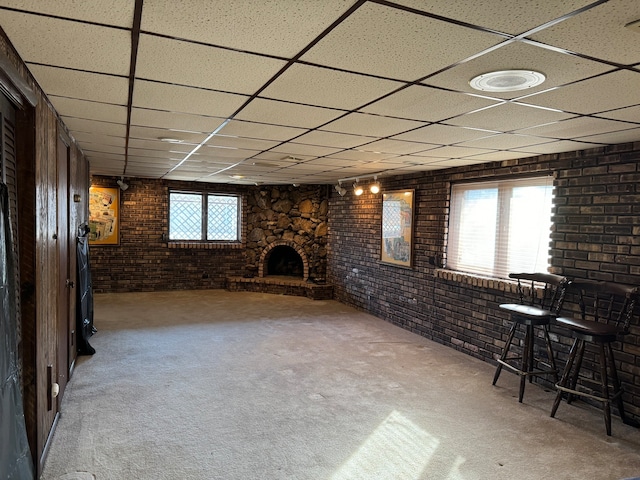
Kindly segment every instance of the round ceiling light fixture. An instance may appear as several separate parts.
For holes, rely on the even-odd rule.
[[[506,70],[486,73],[473,78],[469,83],[472,88],[482,91],[495,92],[506,92],[517,91],[531,88],[542,84],[546,78],[542,73],[530,70]]]

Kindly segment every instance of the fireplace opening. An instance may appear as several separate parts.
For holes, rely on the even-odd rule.
[[[285,245],[279,245],[271,249],[266,265],[267,265],[267,275],[273,275],[299,277],[302,278],[304,275],[304,267],[302,258],[295,249]]]

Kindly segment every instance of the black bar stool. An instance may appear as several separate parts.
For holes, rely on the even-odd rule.
[[[629,332],[629,326],[634,314],[634,308],[638,302],[640,287],[607,282],[581,280],[571,282],[569,289],[577,294],[579,299],[580,316],[575,318],[571,317],[558,317],[556,321],[558,325],[568,328],[575,339],[571,348],[568,360],[560,380],[556,385],[557,393],[551,412],[551,417],[555,416],[563,395],[567,393],[567,403],[571,403],[573,396],[581,396],[602,402],[607,435],[611,436],[611,403],[615,401],[622,421],[627,423],[622,398],[622,391],[617,373],[612,344],[620,339]],[[600,371],[600,383],[596,379],[580,375],[586,343],[594,344],[597,348]],[[593,389],[587,388],[588,384],[593,384]]]
[[[555,382],[558,382],[558,372],[549,335],[549,324],[558,315],[563,303],[567,281],[566,277],[547,273],[511,273],[508,278],[517,279],[517,288],[519,299],[519,304],[501,304],[499,307],[510,312],[512,323],[505,346],[501,355],[497,360],[498,364],[493,381],[495,386],[504,366],[520,375],[519,402],[522,402],[527,377],[531,383],[533,376],[552,374]],[[547,363],[534,355],[535,326],[542,327],[547,353]],[[514,342],[515,335],[520,325],[525,326],[525,336],[520,355],[509,355]]]

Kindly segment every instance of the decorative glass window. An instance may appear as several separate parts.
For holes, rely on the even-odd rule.
[[[549,267],[552,200],[553,196],[553,177],[541,177],[456,184],[452,186],[447,248],[447,268],[460,271],[506,279],[511,272],[546,272]]]
[[[219,241],[236,242],[240,240],[240,197],[235,195],[225,195],[202,193],[169,191],[169,240]]]

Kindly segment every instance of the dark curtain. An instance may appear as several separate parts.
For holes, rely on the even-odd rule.
[[[0,479],[23,480],[34,478],[34,470],[26,433],[18,367],[18,352],[15,273],[16,261],[13,257],[12,240],[7,186],[0,182],[0,206],[2,218],[0,222],[0,255],[1,259],[0,274],[0,336],[2,343],[0,354]]]

